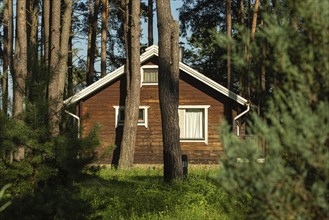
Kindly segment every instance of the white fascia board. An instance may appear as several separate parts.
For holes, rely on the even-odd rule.
[[[112,81],[124,73],[124,65],[117,69],[112,72],[108,74],[103,78],[95,82],[89,86],[85,88],[76,94],[72,96],[64,101],[64,105],[68,106],[73,104],[77,102],[95,91],[108,83]],[[142,62],[146,61],[146,60],[155,55],[158,56],[158,46],[154,45],[153,45],[148,48],[147,48],[145,52],[141,55],[140,60]]]
[[[229,90],[225,87],[217,83],[204,75],[181,62],[179,64],[179,69],[183,71],[202,82],[219,92],[235,101],[244,106],[247,106],[248,101],[242,97]],[[124,73],[124,66],[121,67],[110,73],[103,78],[97,81],[64,101],[64,105],[68,106],[73,104],[87,96],[108,83],[115,79]],[[148,47],[144,53],[140,57],[140,61],[141,63],[145,61],[153,56],[158,56],[158,46],[154,45]]]
[[[235,101],[244,106],[246,106],[248,102],[246,99],[229,90],[225,87],[221,85],[209,78],[197,71],[193,69],[185,64],[181,62],[179,64],[180,71],[181,70],[187,73],[193,77],[197,79],[207,85],[219,92]]]
[[[106,84],[110,82],[119,76],[123,74],[124,70],[124,66],[122,66],[119,68],[107,75],[103,78],[95,82],[89,86],[85,88],[76,94],[65,100],[64,103],[65,105],[69,105],[73,104],[78,101],[95,91],[100,88]]]

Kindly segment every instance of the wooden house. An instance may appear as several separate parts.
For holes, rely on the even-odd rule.
[[[249,106],[247,100],[210,79],[204,75],[185,64],[180,62],[179,66],[180,70],[179,93],[179,119],[182,153],[187,154],[190,163],[206,164],[217,163],[220,155],[223,151],[223,146],[219,139],[219,127],[224,120],[232,124],[239,134],[243,132],[243,127],[237,123],[249,110]],[[107,146],[112,145],[118,146],[116,150],[107,157],[102,159],[101,163],[117,163],[120,144],[122,138],[124,105],[125,101],[125,91],[126,87],[125,83],[124,66],[121,67],[64,101],[66,106],[72,105],[76,106],[76,113],[68,113],[78,119],[81,124],[82,130],[82,135],[86,134],[96,123],[101,125],[100,134],[102,145],[97,151],[101,154]],[[158,93],[157,75],[158,65],[158,47],[154,45],[141,54],[141,73],[142,79],[141,86],[140,107],[137,136],[134,159],[134,164],[163,164],[162,133],[160,111]],[[238,109],[243,112],[238,115]]]

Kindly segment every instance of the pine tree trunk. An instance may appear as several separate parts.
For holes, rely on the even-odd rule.
[[[156,0],[158,26],[159,46],[159,94],[161,114],[162,124],[163,146],[164,168],[164,181],[169,182],[183,175],[180,144],[180,135],[178,111],[179,77],[179,53],[178,34],[179,36],[178,24],[173,19],[171,15],[170,0]]]
[[[27,16],[28,18],[27,26],[28,34],[28,78],[29,82],[28,84],[27,93],[29,96],[29,100],[32,101],[35,99],[35,94],[33,94],[33,91],[31,87],[33,87],[34,82],[35,82],[39,79],[38,72],[39,67],[38,62],[38,0],[29,0],[29,5],[28,3],[29,10],[27,10],[28,14]]]
[[[59,75],[58,80],[59,78],[59,93],[58,91],[59,99],[59,104],[60,106],[58,107],[59,111],[62,109],[63,105],[64,92],[66,75],[68,72],[68,65],[70,50],[71,26],[72,28],[72,0],[64,0],[64,11],[62,24],[61,37],[60,52],[59,69],[58,73]]]
[[[107,34],[108,24],[107,26],[108,18],[108,0],[102,0],[102,23],[101,42],[101,77],[104,77],[106,74],[106,48]]]
[[[140,71],[140,1],[126,0],[125,3],[125,13],[124,20],[126,47],[126,66],[127,90],[127,94],[125,102],[125,117],[123,135],[121,145],[119,163],[119,168],[124,169],[131,168],[133,164],[136,138],[140,98],[140,78],[141,80]]]
[[[17,4],[17,35],[15,49],[20,52],[16,53],[17,57],[16,70],[13,75],[13,84],[14,88],[13,95],[13,118],[19,120],[23,120],[24,116],[26,93],[27,68],[27,46],[26,13],[26,1],[18,1]],[[13,156],[15,160],[20,161],[18,160],[24,159],[25,150],[23,146],[17,149]]]
[[[153,44],[154,40],[153,35],[153,0],[148,0],[148,46],[154,45]]]
[[[22,114],[24,110],[25,97],[26,93],[25,88],[26,90],[27,68],[27,46],[26,23],[26,1],[17,1],[17,33],[18,35],[17,42],[19,45],[19,52],[18,57],[19,61],[17,64],[17,70],[14,76],[14,93],[13,114],[14,118],[22,119]]]
[[[50,0],[44,0],[43,3],[43,34],[44,32],[43,36],[44,54],[43,53],[44,60],[44,64],[48,69],[50,62],[49,64],[50,58],[50,52],[49,48],[50,44]]]
[[[88,72],[90,68],[90,55],[91,49],[92,33],[92,28],[93,22],[92,24],[93,18],[93,0],[89,0],[89,8],[88,25],[88,44],[87,57],[87,61],[86,70],[87,68],[86,83],[89,84],[87,83],[88,79]]]
[[[263,41],[261,49],[262,51],[261,65],[261,69],[259,79],[259,91],[258,110],[258,115],[261,117],[263,117],[264,113],[265,97],[266,93],[266,62],[264,62],[268,59],[267,56],[268,47],[267,42]],[[261,13],[262,17],[261,15],[260,27],[264,30],[264,14],[269,12],[269,6],[267,0],[262,1],[263,5]]]
[[[72,0],[64,0],[64,13],[63,15],[61,33],[60,30],[60,18],[61,6],[60,1],[53,1],[52,10],[52,35],[51,40],[52,44],[51,63],[51,79],[48,90],[50,103],[51,103],[49,111],[51,131],[51,136],[57,136],[60,132],[61,112],[63,105],[63,101],[65,81],[65,76],[67,73],[67,67],[69,48],[70,29],[71,25],[72,7]]]
[[[251,41],[253,41],[255,37],[257,22],[258,13],[259,5],[259,0],[255,0],[254,7],[253,17],[252,21],[251,30]]]
[[[3,73],[1,81],[2,95],[2,107],[3,113],[7,115],[8,111],[8,80],[9,70],[11,67],[10,63],[12,62],[12,46],[13,38],[12,40],[13,35],[12,22],[13,22],[12,13],[12,0],[5,0],[4,3],[4,28],[3,26],[4,34],[4,38],[3,69]]]
[[[89,57],[89,65],[87,74],[87,78],[86,80],[87,86],[93,83],[95,72],[94,65],[95,61],[96,45],[96,39],[98,23],[98,18],[99,4],[99,0],[95,0],[93,14],[92,19],[91,38],[90,47],[89,52],[90,50]]]
[[[226,26],[227,36],[230,40],[232,37],[232,23],[231,0],[226,0]],[[232,81],[233,79],[232,74],[231,55],[231,46],[232,45],[228,44],[227,49],[227,88],[231,90],[233,82]]]
[[[48,88],[49,113],[50,131],[53,137],[59,135],[59,128],[60,114],[59,110],[60,102],[59,92],[58,89],[60,85],[58,79],[59,75],[58,64],[59,66],[60,42],[60,36],[61,14],[61,1],[52,1],[51,16],[51,30],[50,61],[50,80]]]
[[[244,26],[245,22],[245,15],[244,4],[244,0],[239,0],[238,5],[239,9],[238,10],[238,15],[241,27],[242,26]],[[244,72],[240,72],[239,81],[239,95],[244,97],[245,84],[244,81],[245,77],[244,74],[245,74]]]
[[[68,62],[68,74],[67,91],[67,98],[72,96],[73,94],[73,50],[73,41],[72,24],[72,18],[71,20],[70,30],[69,45]],[[72,15],[70,16],[72,17]],[[73,11],[72,12],[73,14]]]

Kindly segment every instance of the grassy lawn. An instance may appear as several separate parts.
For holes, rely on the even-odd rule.
[[[76,184],[80,191],[79,196],[81,200],[90,202],[87,219],[232,219],[239,218],[240,214],[235,207],[240,204],[234,200],[219,187],[216,182],[217,167],[195,167],[190,169],[188,178],[169,184],[163,182],[162,172],[162,168],[135,168],[129,171],[120,171],[112,169],[103,169],[99,171],[97,178],[90,179],[82,183]]]

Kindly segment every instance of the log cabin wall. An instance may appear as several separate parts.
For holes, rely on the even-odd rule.
[[[208,112],[208,143],[200,142],[181,142],[182,153],[188,155],[189,163],[206,164],[217,163],[221,153],[223,152],[223,147],[219,139],[219,125],[226,119],[230,124],[236,115],[237,103],[187,74],[181,71],[180,76],[180,90],[179,101],[180,105],[209,105]],[[89,96],[80,102],[80,116],[82,120],[83,134],[85,134],[97,124],[101,125],[100,134],[102,145],[98,150],[99,155],[102,155],[106,147],[117,145],[118,146],[114,152],[100,159],[102,163],[116,164],[118,159],[120,142],[122,137],[122,132],[123,126],[119,126],[115,127],[115,110],[114,106],[124,106],[125,92],[125,77],[124,74],[100,90]],[[134,163],[137,164],[163,164],[162,134],[160,110],[157,85],[143,85],[141,88],[141,97],[140,106],[149,106],[148,111],[148,126],[138,126]],[[147,64],[156,65],[156,60],[151,60]]]

